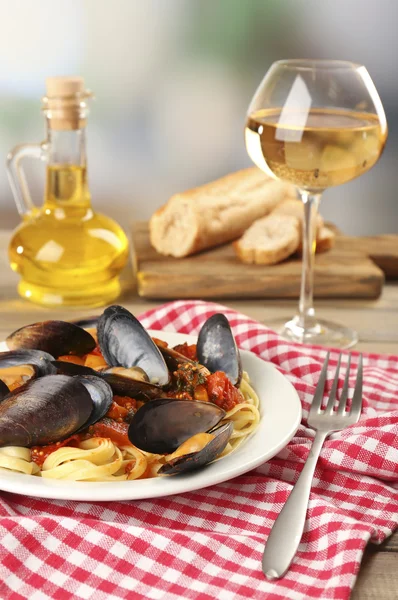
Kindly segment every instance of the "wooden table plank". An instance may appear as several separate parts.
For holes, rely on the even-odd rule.
[[[372,549],[368,549],[365,553],[355,587],[351,596],[351,600],[397,600],[397,580],[396,573],[398,566],[398,553],[389,553],[377,552]]]
[[[360,342],[355,349],[365,351],[398,355],[398,284],[390,283],[385,286],[382,296],[378,300],[320,299],[316,301],[317,312],[319,316],[357,329],[360,335]],[[17,296],[16,287],[19,278],[9,268],[6,248],[10,232],[0,232],[0,339],[4,339],[10,332],[28,323],[47,318],[50,314],[52,318],[66,319],[93,314],[93,310],[77,310],[61,308],[49,310],[26,302]],[[358,578],[351,600],[393,600],[397,599],[398,579],[398,532],[379,546],[368,544]],[[282,316],[290,317],[296,309],[297,300],[270,300],[229,300],[224,303],[250,317],[266,324]],[[119,301],[136,315],[161,304],[157,301],[145,301],[137,296],[132,281],[132,272],[130,267],[124,272],[123,294]]]

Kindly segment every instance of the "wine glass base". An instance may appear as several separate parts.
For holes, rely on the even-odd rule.
[[[324,320],[317,320],[309,327],[305,328],[299,324],[298,316],[291,319],[282,319],[266,322],[265,324],[274,330],[285,340],[296,343],[308,344],[332,347],[342,349],[352,348],[358,341],[358,336],[357,332],[349,328]]]

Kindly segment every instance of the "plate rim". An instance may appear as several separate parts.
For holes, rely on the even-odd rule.
[[[147,500],[195,491],[231,480],[252,470],[268,461],[287,445],[294,436],[301,422],[302,414],[301,402],[297,392],[293,385],[277,368],[274,364],[261,358],[256,354],[248,350],[240,349],[243,361],[252,360],[261,362],[264,369],[283,379],[291,393],[291,400],[295,408],[295,414],[290,428],[276,445],[266,454],[257,454],[248,461],[238,464],[235,459],[248,442],[260,433],[259,428],[233,453],[224,458],[222,463],[218,460],[199,472],[167,478],[156,478],[119,482],[79,482],[47,480],[33,476],[1,469],[0,490],[10,493],[41,498],[68,501],[101,502]],[[166,336],[165,342],[171,336],[177,339],[176,343],[183,341],[194,344],[197,340],[197,336],[173,331],[147,329],[152,336]],[[224,464],[225,468],[220,472],[211,468],[218,464]],[[224,461],[232,456],[232,465],[228,468]],[[0,341],[0,351],[7,349],[5,341]],[[149,487],[151,491],[144,491]]]

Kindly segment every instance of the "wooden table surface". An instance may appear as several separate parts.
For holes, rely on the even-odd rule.
[[[316,302],[318,316],[355,328],[360,333],[360,341],[356,349],[366,351],[398,355],[398,284],[390,283],[385,286],[382,296],[377,300],[320,300]],[[398,596],[398,531],[380,546],[370,544],[366,551],[352,596],[352,600],[396,600]],[[10,332],[28,323],[48,318],[49,310],[28,303],[17,296],[16,285],[19,278],[10,270],[7,257],[7,245],[9,238],[9,232],[0,230],[0,340],[5,338]],[[280,316],[291,316],[296,306],[295,301],[255,300],[244,300],[234,301],[228,300],[228,306],[264,323]],[[134,313],[138,314],[161,303],[145,301],[137,297],[133,285],[131,272],[126,273],[123,295],[118,301]],[[51,318],[64,319],[93,314],[93,310],[68,310],[60,308],[51,310]]]

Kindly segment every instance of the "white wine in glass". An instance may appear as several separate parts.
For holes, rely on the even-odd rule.
[[[352,346],[357,340],[357,334],[351,329],[316,319],[313,304],[313,269],[316,233],[314,223],[322,192],[327,188],[345,183],[366,172],[376,163],[382,152],[387,138],[387,126],[384,111],[375,87],[365,67],[344,61],[302,60],[287,60],[274,63],[263,80],[250,105],[246,119],[245,138],[248,153],[255,164],[267,174],[297,186],[298,194],[304,203],[303,238],[303,263],[299,310],[297,315],[289,320],[274,324],[276,330],[285,338],[297,342],[319,344],[343,348]]]

